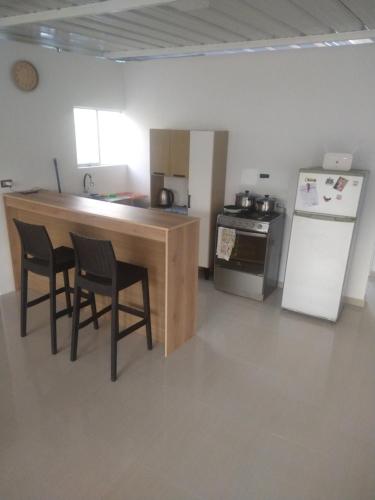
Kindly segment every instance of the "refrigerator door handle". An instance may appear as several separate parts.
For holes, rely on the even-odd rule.
[[[318,213],[302,212],[304,211],[295,210],[294,215],[311,219],[315,219],[322,220],[340,222],[355,222],[356,218],[354,217],[342,216],[336,216],[326,215]]]

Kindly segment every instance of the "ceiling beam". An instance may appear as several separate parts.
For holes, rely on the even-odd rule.
[[[45,10],[32,13],[4,17],[0,18],[0,28],[16,26],[25,24],[43,22],[53,20],[60,20],[70,18],[115,13],[130,10],[135,10],[171,3],[176,0],[103,0],[103,1],[56,9]]]
[[[193,45],[195,46],[172,47],[147,50],[149,49],[125,51],[120,51],[105,53],[105,57],[112,59],[122,59],[142,57],[175,56],[185,56],[203,53],[210,53],[261,48],[266,47],[276,47],[303,44],[342,41],[360,39],[375,38],[375,29],[369,30],[351,32],[335,33],[331,33],[324,35],[320,35],[304,36],[252,41]]]

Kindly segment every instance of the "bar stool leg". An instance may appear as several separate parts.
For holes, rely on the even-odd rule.
[[[69,309],[68,316],[72,318],[71,305],[72,307],[70,293],[69,274],[68,270],[64,270],[63,272],[64,282],[65,291],[66,303],[66,307]]]
[[[77,357],[78,338],[79,328],[80,313],[81,293],[81,288],[75,286],[74,294],[73,313],[72,329],[71,346],[71,350],[70,361],[76,361]]]
[[[91,306],[92,315],[94,319],[93,324],[94,324],[94,328],[96,331],[99,327],[97,316],[97,312],[95,294],[91,292],[89,294],[89,299]]]
[[[28,272],[22,265],[21,272],[21,318],[20,327],[21,337],[26,337],[27,312],[27,305],[28,283]]]
[[[56,275],[53,271],[49,276],[50,292],[50,319],[51,341],[51,350],[52,354],[57,354],[57,345],[56,322]]]
[[[150,306],[149,291],[148,274],[147,271],[145,276],[142,280],[142,286],[143,298],[144,310],[146,322],[146,330],[147,346],[149,350],[152,350],[153,345],[152,342],[151,319]]]
[[[119,328],[118,313],[118,292],[116,292],[112,295],[111,324],[111,381],[116,381],[117,377],[117,345]]]

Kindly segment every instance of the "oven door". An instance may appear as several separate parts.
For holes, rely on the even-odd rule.
[[[267,245],[267,234],[256,232],[235,229],[236,233],[235,243],[229,261],[215,257],[215,264],[218,266],[250,273],[260,276],[264,276],[264,271],[266,259]]]

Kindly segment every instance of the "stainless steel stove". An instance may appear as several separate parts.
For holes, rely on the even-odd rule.
[[[278,279],[284,223],[284,214],[276,212],[264,215],[246,210],[238,213],[229,213],[218,214],[216,235],[219,227],[233,229],[235,233],[235,243],[228,261],[215,255],[214,278],[215,287],[220,290],[262,301],[278,286]]]

